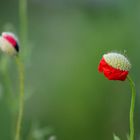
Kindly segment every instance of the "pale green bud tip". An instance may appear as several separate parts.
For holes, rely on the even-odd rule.
[[[121,70],[128,71],[130,70],[131,66],[131,65],[128,59],[126,59],[128,58],[123,55],[119,53],[113,52],[110,53],[104,54],[103,57],[105,59],[106,63],[113,67],[114,68]]]

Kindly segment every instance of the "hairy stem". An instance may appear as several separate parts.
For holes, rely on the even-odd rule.
[[[136,94],[135,85],[133,81],[129,75],[127,78],[129,82],[132,92],[131,99],[130,113],[130,140],[134,140],[134,114],[135,102],[135,98]]]
[[[18,70],[19,76],[19,85],[20,89],[18,90],[20,90],[19,101],[19,109],[17,121],[16,131],[15,140],[20,140],[20,134],[22,122],[23,113],[24,107],[24,69],[23,65],[20,60],[18,56],[16,58],[16,62]]]

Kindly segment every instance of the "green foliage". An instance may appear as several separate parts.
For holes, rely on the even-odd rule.
[[[121,140],[119,137],[114,134],[113,137],[114,139],[112,140]]]
[[[32,138],[36,140],[46,140],[46,138],[49,138],[54,132],[54,130],[50,127],[46,127],[42,128],[38,126],[40,125],[36,124],[33,124],[32,133]]]

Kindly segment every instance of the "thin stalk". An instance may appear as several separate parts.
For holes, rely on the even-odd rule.
[[[16,62],[18,70],[19,76],[19,85],[20,89],[18,90],[20,90],[19,101],[19,109],[17,121],[16,131],[15,140],[20,140],[20,134],[22,122],[23,113],[24,107],[24,68],[22,63],[21,62],[19,57],[17,55],[16,58]]]
[[[4,56],[4,57],[1,58],[1,62],[0,63],[1,67],[1,71],[3,78],[2,77],[3,81],[4,92],[6,93],[4,93],[6,97],[5,99],[7,104],[9,108],[10,114],[13,121],[11,123],[11,131],[12,129],[11,133],[11,137],[13,137],[15,133],[15,125],[14,120],[15,116],[14,118],[13,108],[12,104],[13,104],[15,98],[13,92],[11,81],[9,74],[9,71],[8,71],[10,63],[9,60],[9,58]]]
[[[24,46],[25,47],[27,42],[28,34],[27,36],[28,30],[28,24],[27,9],[27,0],[19,0],[19,16],[20,30],[20,38],[22,46]]]
[[[135,102],[135,98],[136,94],[135,85],[133,81],[129,75],[127,78],[129,82],[132,92],[131,99],[130,113],[130,140],[134,140],[134,131],[135,133],[134,128],[134,114]]]
[[[22,52],[22,57],[24,58],[27,52],[27,48],[25,48],[26,45],[27,47],[28,31],[28,25],[27,8],[27,0],[19,0],[19,23],[20,41],[21,46],[24,46],[24,49]],[[15,140],[20,140],[20,134],[22,122],[23,113],[24,109],[24,68],[22,63],[21,62],[21,61],[17,55],[16,60],[16,62],[18,69],[20,83],[20,87],[19,104],[19,112],[17,120],[16,133]]]

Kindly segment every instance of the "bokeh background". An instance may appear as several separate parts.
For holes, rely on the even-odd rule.
[[[22,140],[113,140],[113,133],[119,136],[122,140],[126,140],[126,136],[129,132],[129,109],[130,105],[131,91],[127,81],[123,82],[115,81],[108,81],[103,75],[98,73],[97,68],[100,60],[103,54],[110,51],[116,51],[127,54],[132,64],[131,74],[136,84],[137,92],[135,114],[135,122],[136,140],[140,140],[140,77],[139,73],[140,69],[140,1],[136,0],[27,0],[27,15],[25,19],[19,13],[19,3],[25,0],[0,0],[0,31],[12,31],[16,33],[22,41],[21,49],[24,53],[24,61],[26,69],[26,79],[25,84],[26,90],[24,120],[22,127]],[[14,140],[16,115],[17,111],[18,89],[18,78],[14,58],[5,56],[0,52],[0,68],[1,72],[0,77],[0,140]],[[26,37],[21,38],[20,33],[25,31]],[[22,25],[22,18],[27,26]]]

